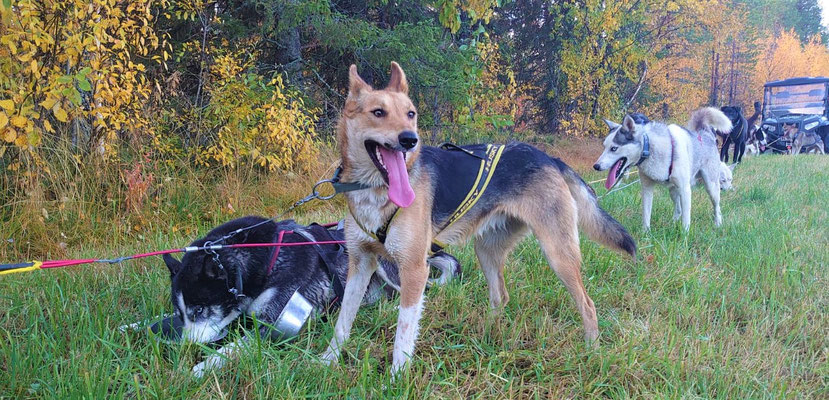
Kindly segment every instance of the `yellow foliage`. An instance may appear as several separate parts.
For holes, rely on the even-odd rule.
[[[468,104],[455,110],[454,120],[462,124],[473,125],[485,125],[496,128],[512,125],[525,110],[528,99],[527,91],[532,88],[527,84],[519,84],[509,62],[504,61],[497,43],[488,39],[478,42],[476,48],[481,67],[476,81],[478,84],[472,87],[468,97]]]
[[[214,60],[203,77],[205,94],[211,100],[204,108],[198,107],[185,109],[182,114],[175,113],[167,118],[175,123],[182,120],[186,126],[180,129],[196,132],[198,144],[187,149],[195,156],[195,161],[203,166],[218,165],[235,168],[245,162],[270,170],[288,170],[308,167],[317,156],[317,149],[313,140],[316,136],[315,123],[317,110],[307,107],[299,94],[285,85],[280,75],[268,81],[254,71],[253,61],[258,54],[254,51],[255,37],[248,42],[236,43],[234,51],[226,41],[204,50]],[[165,154],[178,154],[181,147],[156,134],[154,145],[159,152]],[[194,42],[185,47],[198,49],[199,44]]]
[[[164,41],[155,30],[153,7],[167,5],[166,0],[16,0],[11,8],[5,0],[0,7],[0,99],[0,104],[11,124],[0,129],[4,139],[15,144],[21,153],[33,152],[45,134],[59,134],[68,130],[64,125],[76,119],[85,119],[96,129],[108,126],[117,129],[125,128],[138,133],[149,124],[141,112],[143,103],[148,99],[151,87],[142,73],[146,68],[145,63],[156,63],[148,55],[164,45]]]
[[[758,46],[761,50],[758,61],[753,72],[753,84],[757,98],[762,98],[763,83],[770,81],[802,76],[824,76],[829,75],[829,50],[820,41],[817,37],[805,44],[801,44],[798,34],[793,31],[783,31],[776,37],[771,37],[761,40]]]

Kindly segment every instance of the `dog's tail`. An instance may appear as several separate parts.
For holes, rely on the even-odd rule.
[[[724,134],[730,133],[733,128],[731,120],[721,111],[713,107],[704,107],[693,112],[688,122],[687,127],[691,132],[697,132],[705,130],[709,130],[713,132],[718,132]]]
[[[576,202],[579,226],[591,239],[619,252],[626,253],[635,258],[637,248],[634,239],[621,224],[600,207],[595,193],[577,173],[558,159],[554,159],[566,182],[572,195]]]

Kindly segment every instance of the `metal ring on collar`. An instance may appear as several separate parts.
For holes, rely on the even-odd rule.
[[[318,199],[323,200],[327,200],[332,198],[337,195],[336,189],[332,194],[326,196],[319,194],[318,188],[322,185],[328,183],[332,184],[332,189],[336,180],[330,179],[325,179],[316,183],[313,187],[312,191],[312,195]]]

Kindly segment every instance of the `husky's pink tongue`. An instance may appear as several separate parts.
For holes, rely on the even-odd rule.
[[[395,204],[400,207],[407,207],[412,204],[415,198],[414,192],[410,184],[407,170],[402,152],[389,150],[381,146],[378,146],[380,151],[381,156],[387,170],[389,185],[389,199]]]
[[[622,158],[615,163],[609,171],[608,176],[606,180],[605,187],[609,190],[616,183],[617,179],[616,174],[622,163]]]

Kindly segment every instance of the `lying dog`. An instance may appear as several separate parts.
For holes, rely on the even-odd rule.
[[[474,235],[476,254],[488,283],[490,307],[497,309],[508,301],[503,272],[506,258],[515,245],[530,231],[534,233],[552,268],[570,293],[583,320],[586,340],[593,342],[599,337],[595,307],[584,287],[580,273],[581,261],[578,230],[579,225],[593,240],[634,257],[636,244],[625,228],[599,207],[595,194],[577,174],[564,163],[527,144],[449,146],[443,149],[422,146],[417,133],[417,112],[409,97],[405,74],[397,63],[392,63],[390,80],[386,89],[376,90],[360,78],[354,65],[350,69],[350,88],[338,125],[338,144],[342,158],[342,180],[359,183],[370,188],[346,193],[349,212],[346,218],[346,235],[350,266],[344,298],[330,345],[321,358],[330,364],[337,361],[343,344],[349,335],[364,293],[377,266],[377,257],[394,261],[400,268],[400,306],[396,330],[391,370],[394,377],[412,358],[423,306],[423,293],[427,278],[427,254],[447,244],[457,244]]]
[[[211,342],[234,320],[244,314],[254,314],[263,324],[259,333],[265,337],[273,335],[272,328],[294,292],[298,292],[319,312],[334,304],[338,285],[346,282],[348,257],[339,244],[274,247],[225,248],[215,251],[215,256],[207,251],[186,252],[180,262],[170,255],[163,256],[171,275],[171,299],[178,316],[183,319],[183,337],[196,342]],[[191,243],[191,247],[203,246],[241,228],[257,226],[229,238],[220,244],[299,242],[343,240],[343,230],[329,230],[318,225],[302,226],[290,220],[276,222],[260,217],[249,216],[230,221],[210,231],[206,236]],[[400,281],[397,266],[384,260],[368,281],[368,289],[361,302],[373,303],[382,298],[388,298],[400,289]],[[448,282],[460,273],[460,264],[453,256],[441,252],[428,259],[428,264],[442,274],[432,283],[440,284]],[[208,369],[222,367],[225,358],[247,341],[246,337],[217,350],[219,354],[211,356],[193,368],[195,376],[202,376]]]
[[[722,219],[719,202],[721,163],[718,157],[715,132],[730,132],[732,122],[720,111],[711,107],[700,109],[693,113],[687,128],[655,122],[638,123],[629,115],[625,117],[622,125],[606,120],[610,131],[604,142],[605,149],[594,166],[597,171],[610,170],[605,185],[608,190],[616,185],[620,176],[631,166],[638,166],[642,188],[643,228],[649,231],[654,186],[658,183],[668,185],[675,206],[674,221],[681,217],[683,227],[686,231],[690,228],[691,186],[698,177],[702,179],[713,204],[715,225],[720,226]]]

